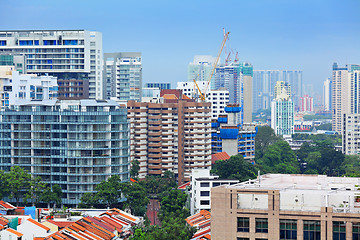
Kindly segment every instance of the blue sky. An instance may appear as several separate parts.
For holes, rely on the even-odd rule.
[[[27,29],[85,29],[103,32],[103,52],[140,51],[143,55],[143,82],[171,82],[174,88],[177,81],[187,81],[187,65],[192,60],[194,55],[217,55],[223,36],[222,27],[231,32],[228,46],[238,51],[240,60],[252,63],[255,69],[302,69],[304,83],[312,83],[317,91],[321,94],[322,83],[324,79],[331,76],[331,65],[335,61],[342,65],[349,63],[360,63],[360,0],[312,0],[285,0],[213,1],[209,0],[155,1],[125,1],[115,0],[111,1],[69,0],[54,1],[44,0],[0,0],[0,29],[8,30]]]

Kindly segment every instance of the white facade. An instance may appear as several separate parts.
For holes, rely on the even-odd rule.
[[[188,82],[192,82],[194,79],[198,82],[199,81],[208,81],[214,64],[216,60],[216,57],[214,57],[206,55],[195,55],[194,58],[193,62],[190,62],[188,66]],[[213,82],[211,82],[209,86],[209,91],[211,87],[212,90],[213,88]]]
[[[227,105],[229,102],[229,91],[228,91],[224,89],[214,90],[210,90],[210,85],[209,87],[206,94],[206,102],[211,102],[211,117],[214,118],[218,118],[219,114],[223,114],[225,113],[224,109]],[[177,89],[180,89],[184,92],[182,93],[190,98],[192,98],[200,95],[193,81],[188,81],[190,82],[178,82],[177,85]],[[206,90],[207,82],[205,81],[197,81],[198,86],[203,93]]]
[[[287,101],[279,100],[273,100],[273,101],[271,105],[271,127],[273,128],[276,135],[286,135],[293,134],[294,132],[294,105],[291,99]]]
[[[119,100],[123,100],[126,101],[130,100],[141,101],[142,91],[142,60],[140,52],[120,52],[116,53],[105,53],[104,58],[105,58],[104,75],[105,82],[106,86],[104,96],[108,99],[114,97]]]
[[[32,240],[36,237],[46,237],[51,234],[50,229],[44,225],[40,223],[39,223],[32,219],[28,219],[17,227],[17,231],[23,234],[22,239],[23,240]]]
[[[17,71],[13,71],[14,67],[6,66],[0,66],[0,84],[1,108],[5,108],[11,105],[15,104],[16,100],[21,99],[25,99],[29,100],[33,99],[38,100],[45,100],[56,99],[57,97],[58,86],[56,77],[46,76],[38,76],[34,74],[21,74]]]
[[[343,146],[342,151],[345,154],[353,155],[360,154],[360,125],[359,127],[360,119],[360,114],[344,114],[343,128],[342,137],[342,142]]]
[[[103,66],[102,37],[103,33],[85,30],[20,30],[18,31],[0,31],[0,54],[4,53],[21,54],[26,55],[26,73],[46,74],[57,76],[59,80],[67,80],[77,78],[89,79],[89,98],[96,99],[103,99],[103,78],[102,74]]]
[[[219,176],[214,176],[210,175],[210,169],[193,169],[191,179],[191,192],[190,209],[191,215],[197,213],[201,210],[211,210],[211,205],[210,201],[211,197],[210,190],[212,187],[216,187],[222,185],[236,184],[240,181],[236,180],[229,180],[219,179]]]

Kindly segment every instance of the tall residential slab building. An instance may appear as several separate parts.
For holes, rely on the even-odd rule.
[[[194,58],[193,62],[190,62],[188,66],[188,82],[193,82],[193,80],[200,81],[208,81],[210,77],[212,70],[216,60],[216,57],[214,57],[206,55],[195,55]],[[213,76],[210,82],[209,87],[208,85],[209,89],[214,89],[214,85]]]
[[[115,53],[104,53],[104,76],[105,82],[104,95],[106,99],[115,98],[121,101],[128,101],[130,100],[141,101],[142,91],[142,60],[140,52],[119,52]]]
[[[25,67],[27,73],[34,73],[40,75],[49,75],[57,77],[59,88],[59,99],[84,99],[88,98],[95,99],[103,99],[103,77],[102,73],[103,67],[102,34],[103,33],[85,30],[18,30],[16,31],[0,31],[0,55],[4,54],[21,55],[26,57]]]
[[[253,83],[253,111],[255,112],[259,110],[266,109],[270,109],[272,99],[275,97],[275,86],[278,81],[282,81],[291,85],[291,98],[295,105],[295,109],[299,109],[299,98],[303,95],[302,82],[302,71],[298,70],[254,70]]]
[[[340,134],[342,133],[344,114],[360,114],[360,93],[359,89],[360,83],[360,65],[355,65],[351,64],[344,67],[339,67],[335,62],[333,65],[333,73],[331,89],[332,95],[332,129]]]
[[[276,92],[276,98],[272,101],[271,106],[271,127],[273,128],[276,135],[290,135],[294,133],[294,104],[290,97],[290,90],[291,88],[288,83],[282,81],[278,81],[275,86]]]
[[[228,65],[224,65],[224,64],[217,66],[214,76],[214,89],[219,89],[224,88],[229,91],[229,103],[238,104],[241,106],[240,122],[248,123],[252,123],[252,106],[253,82],[253,68],[251,64],[245,62],[239,63],[232,63]]]
[[[332,101],[332,93],[331,88],[332,82],[330,78],[328,78],[324,81],[323,88],[323,101],[324,111],[331,111],[332,104],[331,99]]]
[[[127,105],[128,109],[128,117],[130,121],[130,126],[131,146],[130,151],[131,161],[138,160],[140,163],[139,177],[144,179],[146,175],[162,175],[167,170],[173,172],[177,178],[179,184],[190,181],[192,169],[203,168],[210,169],[211,165],[211,126],[210,103],[204,102],[194,102],[187,98],[183,98],[180,90],[162,90],[161,96],[164,98],[165,103],[154,103],[129,101]]]
[[[83,193],[95,191],[97,185],[112,175],[119,175],[122,181],[129,181],[129,132],[127,118],[127,109],[121,106],[114,101],[96,100],[45,100],[41,101],[31,100],[20,100],[10,108],[0,111],[0,170],[9,171],[11,167],[16,165],[23,168],[34,176],[40,176],[43,181],[51,185],[58,184],[62,189],[63,194],[62,203],[75,206],[80,203],[80,199]]]

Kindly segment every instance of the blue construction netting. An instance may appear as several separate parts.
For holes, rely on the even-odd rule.
[[[221,127],[220,132],[220,138],[225,139],[237,139],[238,133],[238,129],[222,129]]]
[[[214,128],[218,128],[219,127],[219,123],[217,122],[213,122],[212,124],[211,122],[211,127]]]
[[[219,117],[218,119],[218,123],[227,123],[228,121],[227,117]]]
[[[226,113],[236,113],[241,112],[241,107],[225,107],[224,109]]]

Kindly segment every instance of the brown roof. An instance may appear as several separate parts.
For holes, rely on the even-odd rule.
[[[227,160],[231,157],[225,152],[218,152],[220,153],[212,154],[211,156],[211,160],[213,165],[217,160]]]

